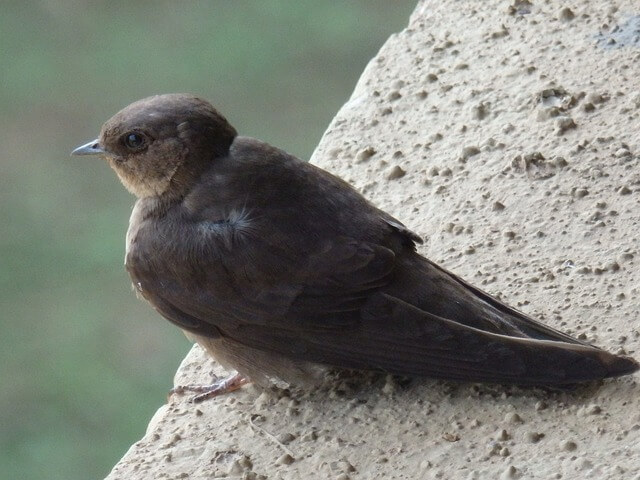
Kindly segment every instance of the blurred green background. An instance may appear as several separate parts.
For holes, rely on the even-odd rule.
[[[212,101],[242,134],[258,137],[307,159],[336,111],[347,100],[362,70],[390,34],[405,27],[416,0],[304,1],[253,1],[149,2],[45,0],[16,2],[2,1],[0,14],[0,478],[66,480],[104,477],[132,443],[142,436],[150,416],[165,401],[176,367],[191,346],[182,333],[135,298],[123,267],[124,237],[133,200],[104,162],[89,158],[69,158],[71,148],[95,138],[103,121],[130,102],[155,93],[194,92]]]

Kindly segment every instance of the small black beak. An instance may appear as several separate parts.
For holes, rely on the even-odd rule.
[[[90,155],[100,155],[106,153],[104,149],[100,146],[98,138],[88,143],[78,147],[71,152],[71,155],[75,156]]]

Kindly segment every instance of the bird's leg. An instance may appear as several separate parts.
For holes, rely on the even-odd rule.
[[[228,377],[220,379],[214,375],[214,382],[210,385],[191,385],[177,386],[170,390],[169,395],[170,396],[174,394],[182,394],[186,392],[199,393],[191,399],[195,403],[199,403],[205,400],[227,393],[234,391],[251,381],[239,373],[237,373]]]

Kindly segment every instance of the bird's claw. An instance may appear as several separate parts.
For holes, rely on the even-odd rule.
[[[220,395],[234,391],[238,389],[247,383],[249,383],[249,380],[237,372],[236,374],[230,376],[222,379],[216,379],[211,385],[180,385],[173,388],[169,391],[169,397],[175,394],[181,395],[187,392],[191,392],[198,393],[190,400],[194,403],[198,403]]]

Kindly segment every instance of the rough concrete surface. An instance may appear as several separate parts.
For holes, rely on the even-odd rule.
[[[638,1],[445,1],[419,2],[407,29],[391,37],[366,69],[350,100],[335,117],[311,160],[346,179],[376,203],[427,239],[421,252],[475,284],[545,322],[612,351],[640,356],[640,40]],[[520,478],[535,479],[640,479],[640,377],[626,377],[565,392],[423,380],[410,381],[378,375],[337,375],[333,384],[312,393],[263,392],[252,386],[200,405],[191,404],[188,397],[174,396],[154,417],[144,438],[136,443],[109,475],[108,479],[204,478],[273,479],[410,479],[421,478],[466,479]],[[195,346],[178,371],[176,384],[206,383],[215,365]]]

